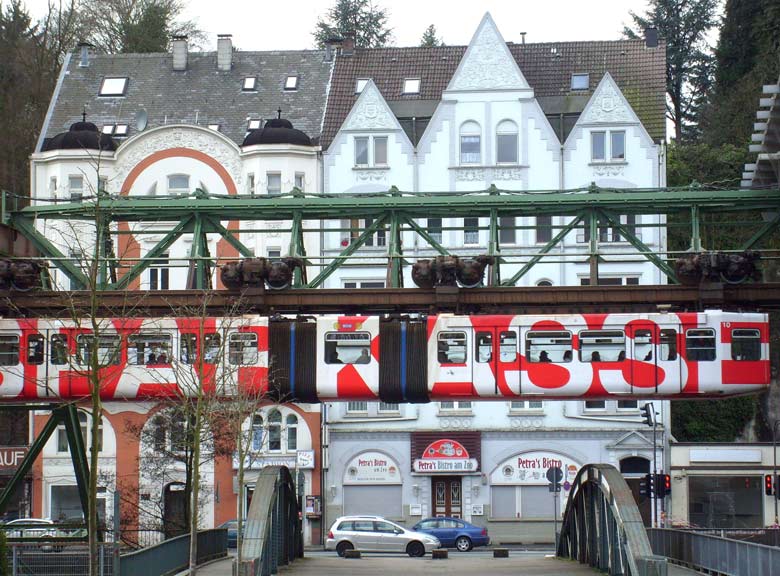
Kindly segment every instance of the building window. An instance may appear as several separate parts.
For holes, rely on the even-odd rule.
[[[543,401],[511,401],[510,404],[510,409],[513,411],[520,411],[539,410],[543,409]]]
[[[638,400],[617,400],[617,409],[627,411],[634,411],[638,410]]]
[[[168,267],[168,254],[163,254],[154,259],[154,263],[149,267],[149,290],[169,290],[169,282],[170,270]]]
[[[625,132],[621,131],[612,131],[610,134],[610,156],[611,160],[625,160]]]
[[[591,161],[606,161],[606,132],[591,132]]]
[[[113,97],[123,96],[125,94],[128,82],[128,77],[108,77],[103,79],[98,96]]]
[[[111,124],[106,124],[108,125],[104,125],[101,131],[104,135],[111,135],[113,134],[115,129],[115,125]]]
[[[286,452],[292,452],[297,450],[297,430],[298,420],[297,416],[293,414],[289,414],[286,418],[286,439],[287,441]]]
[[[435,241],[440,244],[442,243],[442,218],[427,218],[427,231],[430,237]]]
[[[117,124],[114,131],[114,136],[117,137],[126,137],[128,134],[128,125],[126,124]]]
[[[516,223],[514,217],[500,217],[499,222],[500,229],[499,234],[499,240],[501,244],[516,244],[516,229],[515,227]]]
[[[464,245],[473,245],[479,243],[479,218],[475,217],[464,218]]]
[[[301,192],[305,192],[305,174],[300,172],[295,172],[295,187]]]
[[[758,475],[736,475],[732,474],[705,476],[688,473],[688,520],[691,525],[704,528],[738,528],[760,528],[764,526],[764,496],[762,488],[762,477]]]
[[[440,412],[457,411],[472,411],[472,401],[441,401],[440,404]]]
[[[368,166],[368,146],[369,138],[365,137],[357,137],[354,139],[355,145],[355,166]]]
[[[543,279],[536,282],[536,286],[541,287],[549,287],[553,286],[553,282],[551,280],[547,279]]]
[[[68,184],[70,197],[70,202],[81,202],[83,198],[84,192],[84,180],[83,176],[69,176],[68,180]]]
[[[552,241],[552,216],[536,216],[536,225],[535,232],[537,244],[546,244]]]
[[[461,126],[460,133],[460,165],[481,164],[481,131],[479,126],[476,122],[470,121],[465,123]]]
[[[78,418],[83,441],[88,451],[91,444],[91,418],[85,412],[79,411]],[[69,452],[69,447],[67,435],[64,424],[59,424],[57,430],[57,452]],[[102,452],[103,446],[103,425],[101,420],[98,429],[98,450]]]
[[[257,79],[256,77],[246,77],[243,81],[242,87],[242,91],[256,91],[256,87]]]
[[[589,74],[571,74],[571,90],[588,90],[589,86]]]
[[[208,124],[208,128],[211,130],[219,132],[220,130],[220,124]]]
[[[370,79],[364,78],[360,78],[356,80],[355,93],[358,94],[362,93],[369,80]]]
[[[408,78],[404,80],[403,93],[406,94],[419,94],[420,90],[420,78]]]
[[[298,75],[291,75],[286,77],[284,88],[287,91],[292,91],[297,90],[298,84]]]
[[[598,282],[600,286],[635,285],[639,285],[639,277],[599,277]],[[590,278],[584,277],[580,279],[580,285],[585,286],[590,285]]]
[[[252,130],[256,130],[261,128],[262,120],[260,119],[249,119],[247,125],[247,129],[251,131]]]
[[[368,403],[364,401],[351,401],[347,403],[346,410],[348,414],[357,413],[366,414],[368,410]]]
[[[396,413],[400,412],[400,404],[394,403],[380,402],[378,406],[378,413]]]
[[[348,289],[377,289],[385,287],[385,282],[380,280],[369,280],[365,281],[343,281],[343,288]]]
[[[262,415],[258,414],[255,414],[252,419],[251,428],[251,449],[254,451],[260,451],[263,449],[264,433],[264,421]]]
[[[371,247],[372,246],[377,246],[381,247],[386,245],[386,231],[382,228],[376,232],[376,234],[368,236],[365,242],[365,246]],[[373,219],[368,218],[364,220],[364,228],[366,229],[373,225]]]
[[[179,174],[168,175],[168,194],[175,195],[188,194],[190,190],[189,179],[189,175]]]
[[[277,195],[281,194],[282,190],[281,173],[276,172],[267,172],[267,195]]]
[[[517,125],[511,119],[500,122],[497,128],[497,137],[496,135],[497,147],[496,162],[499,164],[518,164],[518,132]]]
[[[281,257],[281,249],[277,248],[268,248],[266,252],[266,257],[271,260],[274,261],[278,261]]]
[[[602,400],[588,400],[584,402],[584,409],[587,411],[602,411],[606,410],[606,401]]]
[[[374,151],[374,166],[383,166],[387,165],[387,137],[373,137]]]
[[[254,195],[255,191],[255,177],[254,173],[250,173],[247,175],[246,188],[246,192],[250,195]]]
[[[269,412],[268,419],[268,450],[272,452],[280,452],[282,449],[282,417],[280,412],[274,409]]]

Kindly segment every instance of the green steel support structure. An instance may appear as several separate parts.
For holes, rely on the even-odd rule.
[[[101,197],[68,204],[49,204],[39,200],[34,205],[14,210],[15,198],[0,199],[1,220],[28,238],[44,258],[75,284],[86,285],[87,280],[78,263],[39,231],[35,223],[48,220],[101,223],[96,237],[101,239],[100,287],[109,290],[124,290],[184,235],[193,239],[189,257],[188,289],[205,289],[210,286],[213,266],[225,259],[209,253],[208,236],[219,235],[243,257],[251,257],[254,251],[240,242],[239,234],[272,232],[270,228],[251,229],[240,225],[251,222],[284,222],[283,227],[275,226],[272,231],[290,233],[288,255],[304,259],[306,267],[295,272],[294,287],[318,288],[339,266],[381,266],[380,259],[386,262],[388,286],[401,286],[410,249],[402,244],[404,233],[416,233],[426,244],[418,257],[450,253],[425,228],[427,218],[450,218],[479,217],[489,220],[487,253],[496,259],[486,278],[489,285],[514,285],[539,261],[588,262],[591,282],[596,285],[599,265],[618,255],[627,255],[600,239],[599,226],[617,230],[639,259],[648,259],[674,283],[675,279],[670,262],[676,256],[642,242],[634,231],[635,227],[666,226],[665,216],[682,213],[690,215],[691,251],[701,250],[701,219],[709,214],[738,213],[750,215],[755,233],[743,246],[733,246],[733,251],[757,247],[780,228],[780,195],[777,190],[708,190],[697,187],[674,189],[611,189],[591,187],[561,191],[512,191],[493,188],[475,192],[409,193],[392,188],[386,193],[356,194],[304,194],[299,191],[274,197],[241,196],[213,196],[199,189],[188,197]],[[532,218],[542,215],[560,217],[553,239],[542,247],[518,248],[500,243],[503,217]],[[324,235],[345,230],[332,222],[352,221],[370,218],[370,226],[351,230],[351,241],[339,252],[323,250],[322,254],[307,255],[304,240],[314,234]],[[116,257],[114,247],[124,234],[156,234],[164,237],[141,258]],[[574,230],[583,230],[588,237],[566,254],[551,251]],[[383,229],[389,236],[385,253],[362,250],[370,236]],[[658,224],[621,225],[620,215],[658,215]],[[502,279],[501,268],[511,264],[520,268],[509,279]],[[221,222],[239,222],[237,229],[227,229]],[[515,230],[530,229],[534,226],[515,225]],[[146,229],[135,229],[133,223],[143,223]],[[476,254],[477,247],[470,247],[468,254]],[[307,271],[314,272],[312,281],[307,279]],[[130,229],[120,231],[120,222]]]

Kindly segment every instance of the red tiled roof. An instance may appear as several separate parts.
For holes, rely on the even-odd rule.
[[[537,97],[592,94],[605,72],[610,73],[653,139],[665,138],[665,49],[663,43],[656,48],[646,48],[643,40],[621,40],[507,45]],[[356,49],[352,55],[337,57],[330,88],[321,141],[324,150],[328,147],[356,100],[355,87],[357,78],[371,78],[387,101],[414,100],[440,100],[465,51],[467,46]],[[571,73],[590,73],[590,87],[588,91],[570,92]],[[421,78],[420,93],[415,95],[402,95],[404,78]]]

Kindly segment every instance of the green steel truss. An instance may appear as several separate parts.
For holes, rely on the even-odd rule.
[[[496,259],[487,272],[488,284],[514,286],[536,263],[563,257],[553,250],[570,234],[579,232],[588,239],[576,253],[580,260],[589,262],[591,278],[598,278],[598,265],[616,254],[598,235],[605,227],[614,230],[635,250],[634,256],[652,262],[674,283],[673,253],[653,251],[634,230],[655,225],[629,226],[621,223],[621,215],[654,215],[687,214],[691,251],[703,250],[700,232],[705,216],[727,212],[748,214],[754,221],[744,222],[756,233],[742,246],[733,246],[733,251],[757,247],[780,228],[780,193],[776,190],[708,190],[696,186],[674,189],[613,189],[592,187],[561,191],[509,191],[496,188],[475,192],[407,193],[393,187],[385,193],[357,194],[304,194],[299,191],[277,196],[214,196],[199,190],[187,197],[112,197],[103,195],[76,203],[40,203],[13,210],[13,197],[2,196],[2,222],[29,238],[42,256],[71,280],[87,286],[87,277],[75,261],[61,252],[36,228],[36,222],[47,220],[97,222],[99,289],[123,290],[159,259],[176,240],[186,235],[192,239],[189,257],[188,289],[210,288],[211,271],[220,261],[208,251],[208,235],[219,235],[243,257],[253,257],[253,251],[240,241],[240,234],[278,232],[290,232],[288,255],[305,260],[306,267],[295,272],[294,286],[316,288],[341,266],[376,266],[378,257],[386,262],[388,287],[402,287],[404,267],[411,264],[404,256],[403,233],[412,231],[431,247],[432,255],[450,253],[420,222],[430,218],[480,217],[489,220],[487,253]],[[524,251],[515,246],[501,246],[501,217],[555,216],[572,218],[568,223],[545,230],[550,239],[545,245]],[[153,224],[155,235],[164,235],[142,259],[130,259],[115,255],[120,224]],[[340,253],[306,255],[305,235],[349,232],[350,240]],[[381,230],[386,238],[384,253],[360,251]],[[501,265],[511,263],[520,268],[512,277],[502,279]],[[266,229],[252,228],[257,222],[284,221],[282,228]],[[515,230],[536,229],[532,226],[516,225]],[[310,281],[307,276],[307,269],[317,271]],[[369,219],[370,226],[359,225]],[[763,212],[763,219],[754,216]]]

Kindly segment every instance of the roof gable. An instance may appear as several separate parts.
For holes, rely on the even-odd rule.
[[[578,123],[582,125],[608,123],[641,124],[639,119],[610,74],[606,72],[587,104],[580,117]]]
[[[446,92],[463,91],[512,90],[526,90],[530,88],[526,80],[496,26],[490,14],[486,13],[471,40],[469,45],[447,87]]]
[[[342,126],[342,130],[400,130],[401,126],[377,87],[372,80],[368,80],[360,95],[349,113]]]

